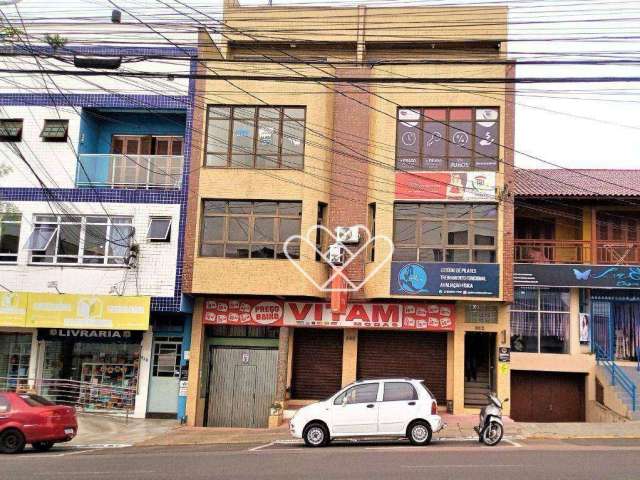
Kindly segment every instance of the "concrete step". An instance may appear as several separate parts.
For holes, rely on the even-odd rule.
[[[488,389],[490,389],[491,386],[489,382],[478,382],[468,381],[463,385],[465,385],[465,389],[468,388],[475,388],[480,387]]]

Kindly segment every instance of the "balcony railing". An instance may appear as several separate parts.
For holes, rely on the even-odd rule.
[[[640,264],[640,242],[622,242],[599,240],[592,242],[588,240],[548,240],[516,239],[514,243],[515,247],[515,263],[535,263],[590,264],[617,265],[631,265]],[[595,259],[591,254],[595,248]]]
[[[81,154],[79,157],[76,178],[76,186],[81,188],[85,187],[104,188],[124,188],[147,189],[153,188],[168,189],[179,189],[182,184],[182,176],[184,157],[175,155],[135,155],[113,154]]]

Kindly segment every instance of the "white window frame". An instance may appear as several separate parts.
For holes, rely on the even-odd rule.
[[[20,229],[22,221],[22,217],[21,214],[8,214],[9,215],[16,215],[20,217],[15,220],[9,220],[4,218],[7,214],[0,214],[0,238],[3,230],[3,225],[8,224],[17,224],[19,228],[18,233],[18,244],[20,240]],[[17,263],[17,259],[19,251],[19,246],[15,253],[0,253],[0,263],[14,264]],[[6,257],[16,257],[16,260],[7,260]]]
[[[147,233],[147,238],[149,241],[160,242],[170,242],[172,222],[174,220],[170,217],[162,216],[151,216],[150,219],[148,228]],[[154,221],[169,221],[166,230],[165,235],[160,237],[151,237],[151,229]]]
[[[46,252],[46,250],[30,250],[29,265],[49,265],[54,264],[61,265],[93,267],[97,266],[126,267],[125,256],[109,255],[109,246],[112,227],[124,226],[131,227],[132,234],[128,239],[130,248],[135,231],[133,224],[133,217],[127,216],[109,216],[97,214],[93,215],[71,215],[39,214],[34,216],[33,225],[35,230],[38,226],[49,225],[56,227],[47,247],[55,240],[53,254],[39,253],[35,252]],[[61,227],[68,225],[80,225],[80,231],[78,241],[78,255],[62,255],[58,254]],[[105,245],[105,251],[103,255],[84,255],[87,227],[96,226],[106,226]],[[93,218],[104,218],[104,222],[88,221]],[[76,259],[76,261],[60,261],[63,259]],[[102,260],[96,263],[84,260]]]

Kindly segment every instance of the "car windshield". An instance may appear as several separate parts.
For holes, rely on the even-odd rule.
[[[56,404],[52,402],[43,397],[37,395],[29,394],[20,394],[20,398],[31,407],[52,406]]]

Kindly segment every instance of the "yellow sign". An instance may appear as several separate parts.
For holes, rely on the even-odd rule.
[[[26,293],[10,292],[0,292],[0,326],[21,327],[25,327],[26,323],[27,301],[28,296]]]
[[[99,329],[147,330],[149,325],[150,305],[150,297],[141,297],[65,294],[29,293],[26,320],[26,328],[54,328]]]

